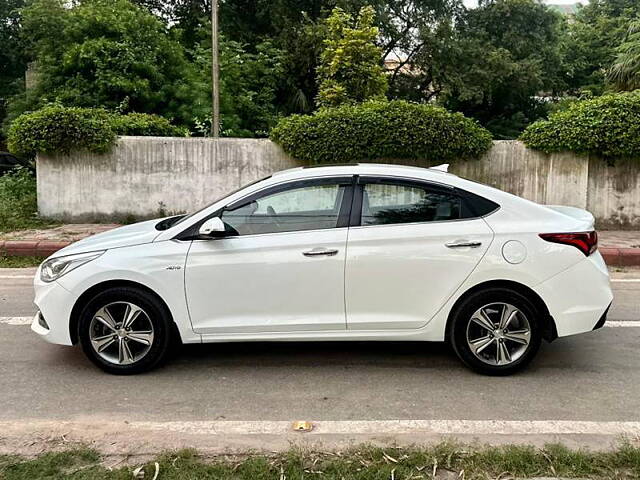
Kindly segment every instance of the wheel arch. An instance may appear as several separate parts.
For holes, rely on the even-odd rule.
[[[523,284],[510,280],[491,280],[480,283],[470,288],[460,295],[450,310],[447,318],[447,322],[445,332],[445,341],[450,342],[450,326],[457,311],[463,301],[471,295],[483,290],[494,288],[508,288],[524,296],[531,301],[538,312],[540,312],[543,323],[542,337],[550,343],[558,337],[555,321],[543,299],[531,288]]]
[[[156,292],[150,288],[140,283],[129,280],[108,280],[96,284],[90,287],[79,296],[72,309],[69,321],[69,332],[71,340],[74,345],[78,343],[78,327],[81,313],[84,307],[94,298],[100,293],[110,288],[127,287],[142,290],[154,296],[160,303],[165,310],[171,320],[172,332],[179,341],[181,341],[181,336],[170,309],[164,299]]]

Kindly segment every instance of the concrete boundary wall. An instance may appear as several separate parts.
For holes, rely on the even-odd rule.
[[[267,139],[219,139],[147,137],[121,137],[110,154],[75,153],[69,156],[38,156],[38,207],[41,215],[67,221],[116,220],[158,216],[197,209],[249,182],[262,178],[276,171],[302,165]],[[519,141],[495,141],[492,149],[479,160],[453,162],[450,171],[460,176],[488,184],[543,204],[569,205],[587,209],[596,216],[599,228],[640,228],[640,162],[618,161],[613,167],[596,157],[582,157],[567,153],[549,155],[528,149]],[[411,161],[412,165],[429,166],[427,162]]]

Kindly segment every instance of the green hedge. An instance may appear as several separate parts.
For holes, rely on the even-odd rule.
[[[592,153],[606,158],[627,157],[640,158],[640,91],[626,93],[605,95],[594,99],[574,102],[564,110],[551,114],[548,120],[537,121],[529,126],[519,138],[529,147],[547,152],[570,151],[582,154]]]
[[[8,132],[8,147],[11,152],[21,156],[29,157],[39,152],[50,154],[59,153],[66,154],[73,150],[86,150],[97,153],[103,153],[109,150],[117,136],[111,127],[111,116],[107,111],[100,109],[76,108],[69,108],[57,106],[48,106],[36,111],[21,115],[12,122]]]
[[[316,163],[334,163],[392,158],[397,159],[422,159],[426,161],[441,161],[462,158],[476,157],[488,150],[492,143],[491,134],[473,120],[433,105],[416,104],[403,101],[374,101],[361,104],[322,109],[312,115],[295,115],[282,119],[271,132],[271,139],[281,145],[287,153],[300,160]]]
[[[114,115],[112,118],[112,125],[116,135],[147,136],[181,137],[188,136],[189,132],[187,128],[174,126],[166,118],[151,114],[135,113],[124,115]]]
[[[8,132],[8,147],[11,152],[24,157],[31,157],[39,152],[49,154],[67,154],[72,151],[83,150],[95,153],[104,153],[109,151],[118,135],[173,136],[184,136],[189,133],[186,129],[174,126],[167,119],[155,115],[134,113],[126,115],[113,114],[103,109],[90,108],[65,107],[57,105],[51,105],[34,112],[23,114],[12,123]]]

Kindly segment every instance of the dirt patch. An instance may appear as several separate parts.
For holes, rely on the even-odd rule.
[[[5,240],[27,240],[40,241],[44,240],[51,241],[77,241],[95,234],[111,230],[120,226],[117,224],[67,224],[56,227],[47,229],[34,229],[0,233],[0,239]]]
[[[387,435],[365,434],[306,434],[292,431],[286,434],[221,434],[185,432],[148,428],[144,422],[114,421],[101,418],[84,418],[72,421],[29,420],[0,422],[0,455],[36,456],[46,451],[63,451],[78,445],[89,447],[108,457],[149,457],[162,452],[192,448],[204,455],[241,455],[249,452],[270,453],[283,452],[295,447],[317,451],[332,451],[341,450],[365,443],[371,445],[383,447],[422,445],[426,446],[446,440],[494,445],[516,444],[542,447],[549,442],[561,442],[571,448],[589,448],[595,450],[611,450],[618,446],[621,439],[604,435],[447,435],[427,433]],[[639,438],[626,438],[626,442],[635,446],[640,446]]]

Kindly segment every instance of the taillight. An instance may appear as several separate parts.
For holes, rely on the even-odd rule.
[[[567,233],[550,233],[538,234],[541,238],[549,242],[570,245],[577,248],[587,256],[588,256],[597,250],[598,237],[596,231],[589,231],[591,232]]]

